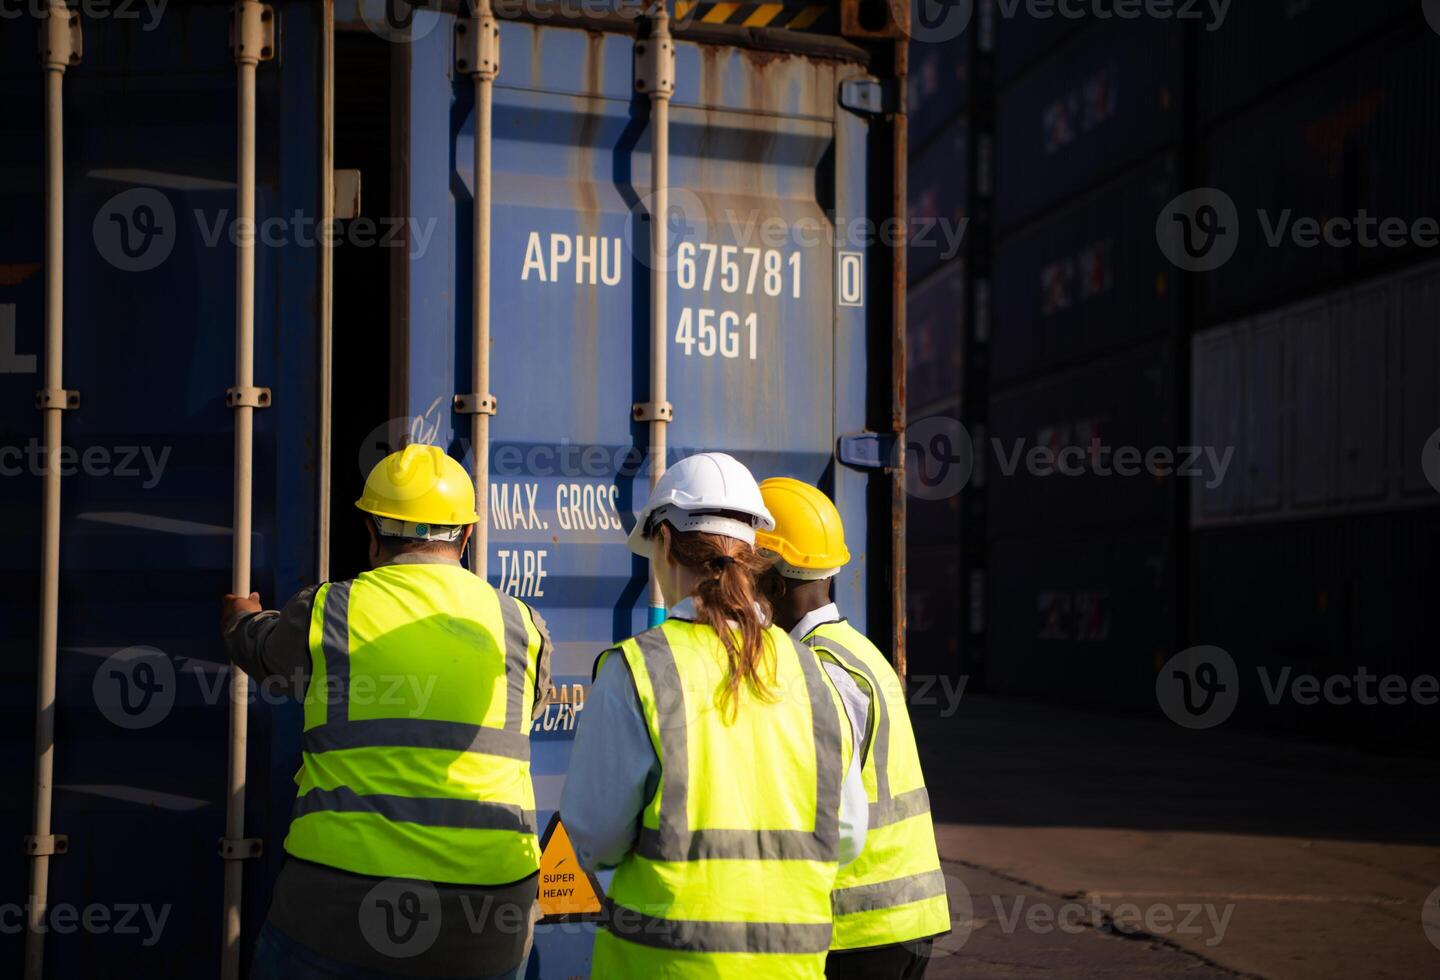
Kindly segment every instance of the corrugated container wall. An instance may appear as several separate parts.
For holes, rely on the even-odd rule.
[[[1169,152],[1065,206],[1056,208],[1000,246],[995,283],[995,318],[998,326],[992,341],[991,382],[998,387],[1100,356],[1153,336],[1174,336],[1181,323],[1177,272],[1154,244],[1155,217],[1177,191],[1177,161]]]
[[[996,226],[1001,239],[1020,225],[1118,170],[1133,167],[1180,137],[1181,28],[1173,21],[1146,19],[1093,24],[1072,37],[1059,49],[1001,90],[997,119]]]
[[[1204,277],[1202,321],[1213,324],[1332,286],[1336,280],[1368,276],[1434,255],[1440,239],[1440,172],[1425,163],[1440,157],[1440,128],[1420,121],[1440,118],[1440,48],[1432,31],[1408,28],[1379,39],[1214,128],[1206,140],[1204,182],[1231,196],[1240,222],[1236,251],[1230,261]]]
[[[65,438],[86,463],[64,482],[55,831],[69,835],[71,852],[52,861],[52,902],[128,901],[171,910],[157,941],[91,930],[49,944],[48,976],[211,976],[218,970],[228,702],[215,609],[231,578],[232,414],[224,402],[235,373],[235,68],[227,43],[226,6],[182,5],[145,31],[135,19],[86,19],[83,61],[66,73],[66,384],[81,391],[82,407],[65,415]],[[732,451],[762,476],[786,474],[816,483],[836,498],[854,554],[835,590],[848,618],[891,647],[891,477],[877,468],[850,468],[835,457],[842,436],[891,429],[892,252],[855,232],[890,217],[893,130],[886,116],[841,107],[850,83],[887,70],[892,45],[738,30],[723,37],[769,44],[763,51],[689,39],[679,34],[670,129],[672,278],[668,286],[669,460],[700,449]],[[578,30],[557,20],[500,23],[501,71],[494,87],[491,388],[499,407],[491,423],[488,579],[535,606],[551,625],[558,699],[536,723],[532,755],[540,829],[554,817],[595,655],[647,625],[647,568],[623,543],[647,487],[648,427],[631,410],[650,398],[648,222],[652,136],[645,95],[635,95],[635,37],[617,30]],[[337,578],[360,571],[363,529],[346,493],[400,438],[437,444],[470,464],[469,418],[452,411],[454,395],[476,391],[471,371],[473,81],[455,67],[455,16],[417,8],[405,43],[389,44],[342,2],[338,75],[387,72],[382,96],[366,107],[344,85],[337,145],[379,154],[362,177],[362,214],[378,223],[364,243],[348,235],[336,258],[336,342],[333,548]],[[272,389],[273,406],[256,412],[254,586],[272,608],[315,577],[318,263],[313,231],[319,185],[318,5],[281,2],[278,57],[259,66],[258,217],[269,222],[256,250],[256,383]],[[0,38],[0,164],[0,446],[32,446],[41,424],[33,405],[43,322],[42,89],[34,32],[7,24]],[[39,480],[31,470],[0,482],[11,516],[3,531],[4,758],[11,773],[30,772],[35,675]],[[251,706],[246,834],[264,839],[264,858],[245,863],[245,948],[264,918],[292,803],[301,718],[297,706],[272,694]],[[540,924],[530,978],[587,976],[594,914]],[[0,829],[14,842],[26,833],[31,793],[18,774],[0,812]],[[19,895],[26,862],[12,847],[4,872]],[[5,929],[0,961],[19,963],[21,937]]]
[[[218,600],[230,587],[233,449],[226,389],[235,383],[235,77],[224,6],[177,5],[158,18],[83,18],[84,59],[65,74],[65,387],[79,391],[80,407],[63,415],[62,485],[54,831],[69,836],[69,853],[51,860],[50,901],[84,907],[92,902],[169,910],[161,933],[84,929],[48,942],[48,977],[215,975],[219,966],[222,866],[215,849],[225,824],[228,689],[217,623]],[[9,775],[0,820],[7,841],[30,833],[40,553],[40,425],[34,392],[43,385],[45,128],[35,20],[25,16],[0,28],[0,130],[0,350],[0,445],[28,450],[0,481],[0,498],[11,516],[0,533],[0,622],[4,622],[4,751]],[[255,348],[258,383],[272,389],[274,408],[255,412],[253,587],[273,606],[313,575],[317,251],[283,230],[278,242],[256,250]],[[286,8],[284,56],[258,73],[257,200],[264,216],[314,215],[318,148],[314,124],[318,7]],[[266,855],[251,865],[244,914],[251,925],[263,920],[269,896],[259,882],[277,872],[298,755],[300,711],[274,694],[256,691],[249,735],[247,828],[267,841]],[[18,847],[5,850],[6,893],[24,895],[28,863]],[[23,931],[6,928],[0,942],[4,973],[19,975]]]

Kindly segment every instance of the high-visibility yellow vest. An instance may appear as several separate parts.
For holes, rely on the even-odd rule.
[[[317,589],[310,628],[312,675],[304,700],[304,729],[298,795],[285,848],[293,856],[365,875],[484,885],[518,881],[538,870],[533,788],[529,768],[529,732],[541,638],[529,610],[458,564],[391,564]]]
[[[839,871],[832,899],[835,921],[832,949],[856,949],[909,941],[950,931],[945,881],[938,856],[927,792],[900,679],[881,652],[862,634],[843,621],[819,625],[804,638],[806,643],[867,682],[877,695],[871,717],[870,751],[861,770],[869,802],[869,825],[862,855]]]
[[[840,789],[854,746],[844,708],[817,655],[774,626],[765,631],[774,669],[770,701],[741,686],[733,719],[717,700],[728,674],[727,657],[718,636],[709,626],[671,619],[601,655],[621,654],[628,663],[662,771],[657,791],[643,812],[637,845],[616,870],[605,903],[605,920],[594,945],[592,975],[599,980],[642,978],[821,978],[831,935],[830,895],[838,868]]]

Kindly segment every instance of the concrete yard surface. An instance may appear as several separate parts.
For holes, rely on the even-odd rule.
[[[1131,977],[1398,978],[1440,976],[1440,822],[1434,818],[1440,766],[1430,760],[1374,756],[1341,747],[1218,730],[1192,731],[1142,717],[1104,714],[967,694],[950,718],[926,706],[912,709],[952,900],[953,932],[938,944],[928,977]]]

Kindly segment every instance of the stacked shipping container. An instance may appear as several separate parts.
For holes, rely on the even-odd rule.
[[[1185,645],[1216,644],[1234,655],[1248,690],[1258,668],[1322,674],[1395,671],[1410,677],[1422,669],[1414,610],[1434,582],[1440,459],[1440,271],[1418,266],[1440,241],[1440,180],[1433,168],[1440,110],[1440,45],[1415,4],[1384,0],[1359,9],[1338,1],[1236,5],[1219,21],[1078,16],[996,3],[994,288],[985,437],[976,441],[977,471],[987,485],[989,689],[1152,709],[1157,667]],[[1216,188],[1236,206],[1236,252],[1216,270],[1192,273],[1177,269],[1156,244],[1158,221],[1178,195],[1196,186]],[[1325,730],[1335,713],[1262,711],[1258,691],[1241,702],[1242,721]],[[922,345],[941,291],[927,282],[911,296],[914,337]],[[1410,738],[1404,711],[1367,719],[1385,738]],[[1295,223],[1312,218],[1318,243],[1294,238]],[[1343,235],[1379,237],[1389,219],[1391,241],[1343,243]],[[1130,476],[1116,463],[1129,446],[1136,450]]]
[[[998,100],[994,328],[987,454],[991,600],[989,688],[1004,693],[1059,695],[1100,703],[1138,705],[1152,695],[1154,664],[1173,643],[1177,626],[1176,479],[1132,466],[1129,453],[1177,444],[1180,427],[1177,361],[1182,302],[1173,271],[1154,244],[1154,221],[1181,181],[1183,29],[1172,20],[1098,21],[1026,18],[1024,6],[1000,23],[996,54],[1002,72]]]
[[[1440,109],[1440,46],[1417,6],[1396,0],[1362,6],[1323,0],[1305,5],[1252,5],[1236,12],[1227,30],[1201,39],[1198,77],[1203,183],[1228,193],[1241,223],[1233,259],[1201,278],[1192,365],[1195,443],[1235,448],[1235,464],[1220,487],[1196,487],[1191,506],[1191,642],[1219,645],[1235,658],[1242,680],[1239,720],[1315,732],[1342,730],[1372,742],[1409,743],[1434,736],[1421,705],[1305,704],[1296,698],[1262,699],[1257,677],[1274,684],[1281,676],[1433,675],[1433,651],[1419,613],[1435,590],[1440,480],[1434,435],[1440,420],[1440,273],[1432,262],[1440,230],[1440,180],[1433,167]]]
[[[977,485],[953,486],[943,477],[952,460],[936,456],[936,447],[948,447],[961,420],[973,430],[985,371],[990,191],[990,123],[991,21],[985,5],[974,5],[975,20],[959,17],[960,6],[931,30],[918,32],[911,40],[907,99],[910,112],[909,222],[907,332],[907,407],[912,495],[908,504],[907,577],[907,652],[910,675],[917,678],[974,671],[983,655],[981,595],[976,573],[982,564],[984,536],[973,531],[983,520],[984,497]],[[926,487],[917,477],[921,466],[943,487]]]

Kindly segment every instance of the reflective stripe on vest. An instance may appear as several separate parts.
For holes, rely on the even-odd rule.
[[[824,674],[818,656],[772,626],[767,641],[775,646],[776,700],[768,703],[742,688],[735,721],[724,723],[712,700],[726,669],[723,649],[710,628],[673,619],[622,644],[615,651],[626,657],[661,764],[660,786],[644,813],[637,846],[616,871],[605,905],[604,931],[597,935],[593,973],[597,976],[715,976],[715,955],[760,954],[791,959],[788,975],[821,977],[831,932],[829,896],[838,862],[841,781],[852,749],[838,694]],[[815,810],[803,813],[805,826],[781,827],[771,806],[799,818],[794,802],[813,799]],[[715,821],[720,813],[754,825],[691,826],[691,811]],[[774,758],[730,755],[737,751],[758,753],[773,747]],[[809,741],[814,754],[795,749]],[[803,779],[792,791],[785,782]]]
[[[328,584],[317,591],[311,630],[313,679],[305,699],[304,763],[286,848],[294,856],[378,877],[401,876],[459,884],[496,884],[525,878],[538,867],[533,790],[529,774],[529,715],[541,639],[523,606],[456,565],[408,564],[381,567],[353,581]]]
[[[836,919],[832,948],[854,949],[920,939],[947,931],[950,927],[945,878],[937,854],[929,803],[900,680],[878,649],[846,622],[819,625],[804,641],[868,683],[877,696],[872,749],[863,768],[870,805],[870,819],[865,849],[856,861],[840,869],[831,901]]]

